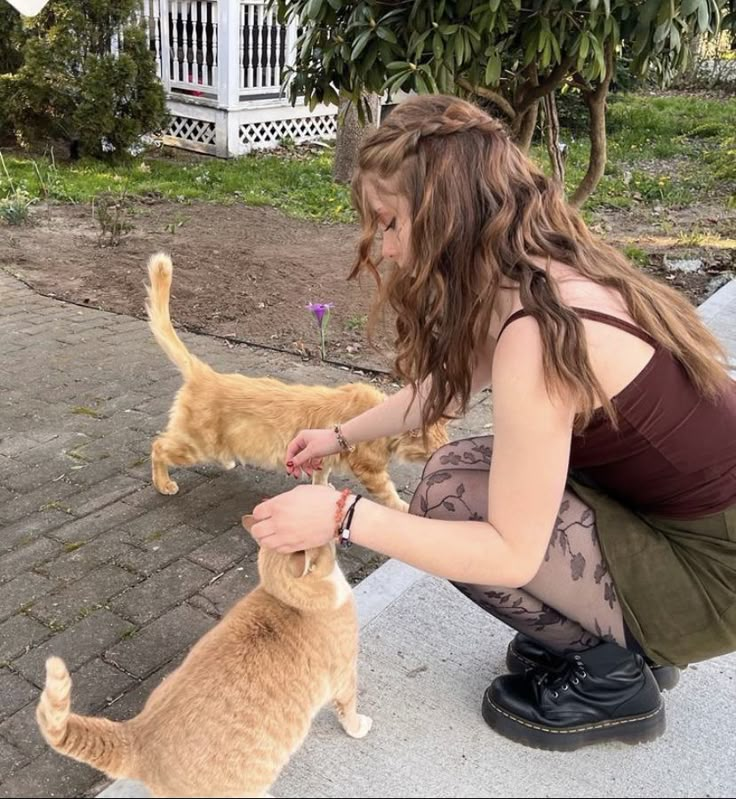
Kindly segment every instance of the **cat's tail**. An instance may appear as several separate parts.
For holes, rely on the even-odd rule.
[[[57,657],[50,657],[46,662],[46,683],[36,710],[36,718],[45,740],[58,752],[88,764],[114,778],[134,776],[134,753],[132,743],[124,733],[125,724],[102,718],[81,716],[71,713],[71,679],[63,660]]]
[[[158,253],[149,258],[148,269],[150,284],[146,287],[148,298],[146,304],[150,327],[158,343],[167,355],[181,371],[185,378],[189,378],[194,368],[205,364],[189,352],[178,336],[171,322],[169,307],[169,301],[173,267],[170,257],[163,253]]]

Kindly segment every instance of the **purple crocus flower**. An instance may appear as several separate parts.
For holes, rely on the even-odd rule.
[[[329,312],[334,307],[334,303],[313,303],[311,302],[305,307],[314,314],[321,329],[323,322],[325,316],[329,317]]]
[[[335,307],[333,303],[313,303],[311,302],[307,304],[306,308],[313,313],[318,323],[320,334],[320,349],[322,360],[326,360],[326,349],[325,336],[331,309]]]

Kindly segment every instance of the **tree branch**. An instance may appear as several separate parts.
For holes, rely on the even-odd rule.
[[[528,153],[530,149],[536,125],[538,115],[539,101],[535,101],[522,115],[516,117],[518,124],[512,128],[514,135],[514,140],[523,152]]]
[[[492,102],[495,105],[511,120],[515,119],[517,114],[510,102],[499,93],[482,86],[473,85],[464,78],[457,78],[455,81],[456,85],[464,89],[469,92],[485,98]]]
[[[517,113],[521,113],[529,108],[533,103],[542,98],[551,91],[555,90],[565,78],[573,61],[573,57],[567,56],[550,72],[548,76],[541,81],[533,84],[528,84],[520,91],[518,100],[516,104],[516,109]]]
[[[585,91],[592,92],[594,88],[587,79],[584,78],[580,73],[576,72],[571,79],[571,83],[572,85]]]
[[[583,95],[589,111],[589,131],[591,146],[588,169],[580,184],[575,191],[570,199],[570,204],[579,208],[593,192],[604,173],[607,156],[607,145],[605,123],[606,100],[614,69],[614,51],[613,44],[610,39],[606,44],[605,55],[606,71],[600,83],[592,92],[585,92]]]
[[[563,193],[565,188],[565,148],[560,141],[560,128],[555,96],[555,92],[550,92],[543,100],[545,115],[545,139],[548,153],[553,171],[553,176],[558,182]]]

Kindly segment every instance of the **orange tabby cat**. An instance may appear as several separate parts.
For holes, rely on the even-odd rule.
[[[61,658],[48,658],[46,684],[37,708],[37,720],[47,742],[57,751],[104,771],[109,777],[138,779],[157,797],[228,797],[264,796],[307,735],[314,717],[324,704],[333,700],[340,721],[347,734],[359,739],[369,732],[372,720],[356,712],[358,626],[353,594],[337,564],[334,543],[316,549],[285,555],[261,548],[259,555],[260,585],[244,597],[195,645],[182,664],[153,691],[140,715],[123,723],[70,713],[71,679]],[[242,523],[249,527],[253,518],[245,516]]]
[[[160,253],[150,259],[147,309],[151,328],[160,346],[181,371],[185,380],[175,399],[166,431],[153,442],[151,455],[153,483],[162,494],[176,494],[179,486],[169,477],[168,467],[215,461],[228,469],[240,462],[267,468],[282,469],[287,445],[300,429],[331,427],[377,405],[385,399],[385,395],[372,386],[356,383],[335,388],[286,384],[271,378],[254,378],[236,374],[220,374],[187,351],[172,326],[169,313],[169,299],[173,267],[168,256]],[[448,441],[445,424],[438,424],[429,429],[426,443],[421,435],[411,433],[357,444],[353,452],[340,454],[324,459],[322,472],[315,472],[314,482],[326,484],[331,470],[342,471],[349,469],[377,499],[390,507],[406,510],[408,506],[398,495],[387,470],[391,455],[406,461],[425,461],[431,453]]]

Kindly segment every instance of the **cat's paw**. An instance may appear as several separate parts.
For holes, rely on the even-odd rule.
[[[356,715],[356,723],[348,729],[346,728],[347,734],[354,738],[359,739],[365,737],[371,729],[373,721],[370,717],[360,714]]]
[[[178,484],[174,480],[169,480],[164,483],[156,486],[157,490],[162,494],[167,495],[175,495],[179,490]]]

